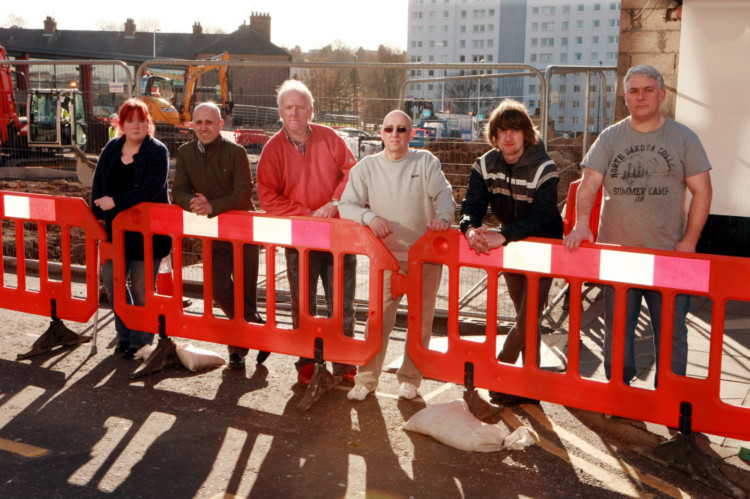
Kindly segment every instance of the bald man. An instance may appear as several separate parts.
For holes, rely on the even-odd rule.
[[[229,210],[256,210],[252,201],[252,181],[249,161],[244,148],[222,137],[221,132],[223,125],[219,108],[214,103],[202,103],[196,107],[193,113],[194,130],[197,139],[181,146],[178,151],[175,176],[172,191],[175,203],[187,211],[211,218]],[[211,245],[213,267],[212,268],[213,298],[228,318],[234,318],[234,263],[231,243],[227,241],[213,241]],[[259,268],[259,246],[243,244],[244,319],[249,322],[262,323],[263,319],[257,314],[257,280]],[[248,349],[229,345],[229,356],[228,368],[244,370]],[[268,355],[267,351],[258,353],[258,362],[262,363]]]
[[[398,109],[385,116],[380,132],[384,145],[384,151],[365,158],[350,170],[350,177],[339,204],[341,218],[352,220],[369,227],[379,237],[398,260],[401,274],[408,272],[408,250],[427,230],[446,231],[454,221],[456,205],[453,199],[451,186],[443,173],[439,160],[428,151],[411,149],[409,143],[415,134],[410,117]],[[360,401],[377,388],[388,343],[402,295],[393,298],[391,294],[391,271],[386,271],[384,276],[382,348],[375,358],[362,367],[355,378],[355,385],[347,395],[350,400]],[[441,265],[425,264],[423,269],[422,342],[426,346],[431,333],[436,298],[441,278]],[[407,354],[397,373],[400,398],[411,399],[416,397],[422,376]],[[369,320],[364,334],[369,334]]]

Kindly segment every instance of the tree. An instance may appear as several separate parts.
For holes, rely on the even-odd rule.
[[[98,20],[95,24],[98,29],[102,31],[122,31],[123,26],[114,21]]]
[[[27,28],[27,22],[24,17],[19,16],[12,12],[6,18],[5,26],[11,28]]]
[[[154,32],[158,30],[160,26],[160,21],[158,18],[148,17],[143,18],[139,18],[137,24],[138,28],[140,32]]]

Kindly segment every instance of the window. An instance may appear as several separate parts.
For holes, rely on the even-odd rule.
[[[576,21],[576,28],[579,29],[583,29],[584,25],[584,24],[583,20],[580,20]]]
[[[448,18],[449,16],[449,12],[448,10],[444,10],[443,12],[443,16],[444,18]]]
[[[415,19],[419,19],[423,18],[423,12],[419,11],[416,11],[412,13],[413,18]]]
[[[576,39],[576,45],[582,45],[583,43],[583,37],[581,36],[577,36]]]
[[[559,116],[557,119],[557,124],[559,125],[563,125],[565,120],[563,116]]]
[[[619,19],[610,19],[608,22],[608,26],[611,27],[619,27],[620,25]]]
[[[532,38],[531,41],[531,45],[532,47],[536,47],[538,44],[538,39],[536,38]]]
[[[484,33],[485,31],[485,25],[473,25],[473,32],[476,33]]]
[[[474,18],[484,18],[486,15],[486,10],[482,10],[474,10],[473,13]]]
[[[574,93],[580,93],[581,89],[580,85],[574,85],[573,90]]]
[[[600,26],[600,21],[598,20],[593,20],[593,27],[595,28],[599,28]]]
[[[542,31],[553,31],[555,28],[555,23],[553,22],[545,22],[541,24],[541,27]]]
[[[579,12],[583,12],[584,10],[584,5],[582,4],[578,4],[577,7],[577,11]]]
[[[465,56],[463,55],[461,55],[459,59],[460,62],[465,62]]]
[[[490,32],[494,32],[494,26],[493,24],[489,24],[488,26],[487,24],[487,31]]]
[[[466,45],[465,40],[460,40],[459,43],[459,48],[465,48]]]
[[[449,47],[448,46],[448,42],[447,40],[443,40],[442,45],[445,48]]]
[[[429,46],[430,48],[434,48],[435,46],[435,42],[434,40],[430,40],[429,42]]]
[[[606,59],[609,61],[616,61],[617,59],[617,53],[615,52],[607,52],[606,55]]]
[[[591,41],[593,45],[598,45],[599,43],[599,36],[592,36]]]
[[[554,46],[554,38],[542,38],[541,41],[541,46],[546,47],[550,47]]]
[[[430,16],[428,17],[432,18],[435,18],[436,16],[436,11],[432,10],[430,12]]]
[[[566,87],[567,86],[563,84],[558,87],[558,90],[560,94],[564,94],[567,90]],[[562,107],[564,107],[563,105]]]
[[[545,15],[555,15],[555,7],[553,6],[548,6],[546,7],[542,7],[542,14]]]
[[[562,37],[561,40],[561,46],[566,47],[568,46],[568,37]]]
[[[433,84],[429,84],[428,86],[428,90],[431,91],[435,90],[434,89],[434,85]]]
[[[473,48],[484,48],[484,40],[473,40],[472,45]]]
[[[578,100],[574,100],[572,104],[572,107],[575,109],[580,108],[580,101]]]
[[[487,47],[489,48],[493,48],[494,46],[494,39],[487,39]]]
[[[598,52],[592,52],[591,55],[591,60],[594,61],[598,60]]]
[[[423,26],[415,26],[413,27],[412,28],[412,34],[420,34],[423,32],[422,27]]]
[[[563,14],[569,14],[570,10],[570,7],[566,5],[562,7],[563,11],[562,9]]]
[[[574,116],[571,118],[572,124],[576,125],[579,124],[579,117],[575,116]]]
[[[532,7],[532,14],[537,15],[538,15],[540,11],[539,7],[535,6],[536,7]]]
[[[620,10],[620,4],[618,3],[610,3],[609,8],[610,11],[613,11]]]
[[[534,63],[535,62],[537,61],[537,54],[530,54],[530,62]]]
[[[581,61],[582,59],[582,53],[575,53],[575,60],[577,61]]]
[[[442,27],[442,31],[443,33],[447,33],[448,31],[448,27],[447,25],[443,25]]]
[[[466,27],[465,25],[461,25],[459,31],[461,33],[466,33]]]
[[[563,21],[562,24],[562,30],[565,31],[569,30],[569,22],[567,21]]]
[[[560,56],[560,62],[563,63],[567,63],[568,61],[568,54],[566,53],[562,53]]]
[[[546,54],[540,54],[539,61],[548,63],[553,62],[553,54],[549,53],[544,53]]]
[[[600,11],[601,9],[601,4],[597,3],[598,4],[594,4],[594,11]]]
[[[615,44],[619,43],[619,36],[617,35],[611,35],[607,37],[607,43],[611,44]]]
[[[434,33],[435,31],[435,26],[431,25],[430,27],[429,25],[429,33]]]
[[[493,56],[494,55],[490,54],[488,55],[487,55],[485,60],[488,62],[493,62]],[[488,48],[490,45],[491,40],[488,40]],[[492,74],[492,70],[488,71],[488,74]]]
[[[489,9],[488,13],[489,17],[494,17],[495,15],[495,9]]]
[[[460,17],[462,18],[466,18],[467,16],[467,12],[466,10],[462,10],[461,12],[460,10]]]

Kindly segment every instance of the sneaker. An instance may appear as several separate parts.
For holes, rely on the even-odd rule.
[[[539,400],[529,398],[500,392],[493,391],[489,391],[489,395],[492,402],[498,404],[505,406],[516,406],[520,404],[540,404]]]
[[[298,383],[302,385],[309,385],[313,376],[315,367],[315,363],[310,363],[302,366],[301,367],[298,372]]]
[[[130,346],[130,342],[128,341],[119,341],[117,346],[116,346],[114,350],[114,354],[123,354],[127,352]]]
[[[352,383],[354,383],[355,378],[357,374],[357,367],[353,368],[349,371],[347,373],[343,374],[343,378],[348,381]]]
[[[241,370],[245,368],[245,359],[237,353],[231,353],[229,356],[229,361],[227,367],[231,369]]]
[[[398,393],[398,397],[409,400],[414,399],[418,395],[417,390],[417,386],[411,383],[407,382],[401,382],[399,386]]]
[[[122,355],[122,359],[127,360],[131,360],[135,359],[135,355],[138,351],[140,347],[129,347],[127,351]]]
[[[363,401],[370,392],[364,385],[356,385],[348,392],[347,397],[349,400],[356,401]]]

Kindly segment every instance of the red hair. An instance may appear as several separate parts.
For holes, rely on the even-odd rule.
[[[117,126],[122,132],[122,124],[130,119],[133,115],[137,115],[137,119],[146,120],[148,124],[148,131],[149,135],[153,136],[155,131],[155,125],[146,104],[134,98],[129,98],[123,103],[118,112],[117,119]]]

